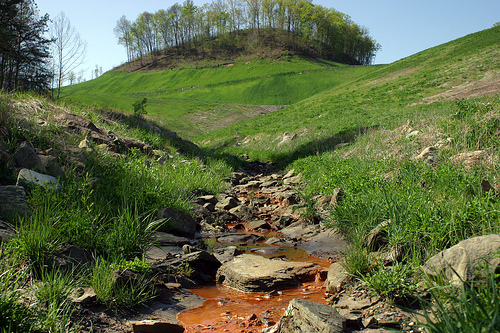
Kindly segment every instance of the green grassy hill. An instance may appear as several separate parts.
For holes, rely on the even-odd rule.
[[[148,114],[182,136],[191,138],[234,123],[261,115],[262,111],[251,106],[260,105],[290,105],[324,90],[353,79],[372,70],[368,67],[353,67],[319,59],[312,59],[307,57],[287,55],[271,59],[257,59],[228,63],[219,66],[204,68],[179,68],[154,72],[135,72],[111,71],[94,80],[65,88],[62,93],[62,98],[88,105],[110,108],[131,112],[133,102],[148,97]]]
[[[199,142],[214,148],[223,147],[227,151],[234,153],[247,153],[254,158],[285,162],[310,153],[327,149],[369,128],[383,126],[395,127],[408,120],[430,113],[445,115],[451,112],[448,100],[464,98],[477,95],[495,93],[494,84],[500,73],[500,28],[496,27],[491,29],[479,32],[422,52],[388,65],[376,66],[366,69],[364,74],[352,78],[274,113],[212,132],[200,138]],[[295,134],[299,137],[288,144],[278,145],[285,133],[291,135]],[[487,83],[493,79],[493,84]]]

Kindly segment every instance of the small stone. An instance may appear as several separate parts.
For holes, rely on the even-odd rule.
[[[134,333],[180,333],[184,332],[184,328],[181,325],[173,323],[154,320],[143,320],[141,321],[130,321],[129,323],[131,326]]]

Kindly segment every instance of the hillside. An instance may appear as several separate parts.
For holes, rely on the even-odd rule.
[[[349,318],[350,330],[369,333],[373,326],[431,332],[499,331],[500,292],[498,274],[500,239],[500,90],[500,27],[475,33],[384,66],[354,67],[297,56],[236,62],[221,67],[189,68],[155,72],[109,72],[98,79],[64,89],[66,101],[60,102],[20,93],[0,94],[0,318],[1,332],[132,331],[132,318],[147,319],[172,329],[183,330],[176,318],[177,310],[201,305],[202,300],[191,293],[193,286],[213,283],[220,272],[215,268],[232,266],[239,252],[278,268],[278,277],[262,277],[258,264],[243,261],[236,286],[252,272],[261,277],[248,282],[255,287],[290,278],[298,283],[286,261],[304,249],[298,261],[310,260],[311,251],[330,265],[329,273],[319,267],[316,285],[299,285],[292,297],[315,297],[316,306],[320,325],[330,324],[331,317]],[[236,305],[248,296],[231,289],[228,296],[217,286],[200,289],[213,301],[208,306],[221,312],[208,316],[203,312],[192,325],[196,331],[215,328],[197,320],[215,320],[222,331],[233,325],[245,333],[263,325],[266,312],[266,325],[278,327],[295,326],[297,308],[273,305],[287,294],[270,285],[264,294],[251,295],[247,312],[236,314]],[[149,115],[165,125],[111,109],[131,110],[132,103],[147,96]],[[257,113],[273,112],[213,131],[248,115],[250,109]],[[171,133],[173,129],[195,137],[199,147]],[[254,250],[279,260],[260,259]],[[261,105],[286,105],[277,111]],[[80,107],[69,100],[93,105]],[[256,303],[265,307],[256,312]]]
[[[148,101],[147,113],[171,130],[177,132],[183,137],[192,138],[246,119],[255,117],[294,103],[371,71],[371,67],[357,66],[349,66],[325,60],[286,53],[276,58],[235,61],[212,67],[190,67],[150,72],[111,71],[94,80],[64,88],[60,98],[87,105],[131,112],[133,103],[146,97]]]
[[[286,162],[315,150],[330,150],[335,144],[346,140],[350,141],[355,134],[364,132],[370,128],[382,126],[395,128],[410,119],[416,119],[429,114],[445,115],[451,113],[449,100],[490,95],[500,92],[499,85],[500,44],[498,44],[500,31],[498,27],[472,34],[459,39],[422,52],[388,65],[370,67],[365,74],[314,95],[277,112],[216,131],[199,138],[199,142],[212,148],[223,147],[233,153],[246,153],[255,158]],[[296,140],[284,145],[276,146],[284,137],[286,132],[288,136],[297,136]]]

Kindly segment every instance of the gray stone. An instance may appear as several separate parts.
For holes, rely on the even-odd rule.
[[[97,299],[96,293],[95,292],[93,288],[83,287],[78,287],[80,288],[75,288],[72,292],[70,296],[70,300],[74,303],[87,304],[95,303]]]
[[[142,320],[140,321],[130,321],[129,323],[134,333],[180,333],[184,332],[184,328],[179,324],[156,320]]]
[[[156,232],[152,235],[152,239],[155,245],[165,246],[168,245],[177,246],[181,247],[184,245],[188,244],[192,244],[193,241],[190,239],[185,237],[177,236],[168,233],[162,232]]]
[[[39,157],[34,149],[27,143],[23,142],[15,153],[14,155],[14,159],[18,167],[32,169],[36,170],[40,172],[47,172],[47,171]]]
[[[326,292],[329,293],[335,294],[340,292],[345,284],[351,279],[350,275],[340,263],[336,262],[337,263],[332,263],[328,270],[327,278],[325,282]]]
[[[195,220],[190,214],[168,208],[164,208],[158,212],[159,223],[164,223],[160,226],[159,230],[181,236],[187,237],[194,238],[196,230],[197,224]]]
[[[242,205],[240,205],[230,209],[229,212],[239,218],[240,220],[247,221],[253,218],[254,216],[255,209],[251,207],[246,206]]]
[[[212,254],[223,264],[233,259],[234,257],[239,255],[243,253],[237,246],[231,245],[232,246],[227,246],[215,249]]]
[[[38,155],[42,163],[46,169],[48,174],[63,179],[65,178],[65,174],[61,167],[57,162],[57,158],[53,156],[49,155]]]
[[[28,169],[25,168],[20,170],[18,176],[16,185],[26,187],[30,185],[36,185],[45,187],[49,189],[53,189],[60,190],[62,187],[57,178]]]
[[[319,266],[313,263],[293,262],[267,259],[261,256],[248,254],[243,254],[222,265],[218,271],[216,279],[218,283],[246,292],[257,292],[290,288],[295,287],[303,281],[314,279],[315,273],[319,270]]]
[[[370,231],[370,232],[364,240],[364,245],[371,251],[377,251],[383,246],[387,244],[387,231],[385,230],[391,223],[390,219],[381,223],[376,227]]]
[[[500,249],[500,234],[490,234],[467,239],[437,254],[429,259],[422,267],[423,271],[429,275],[435,277],[440,276],[445,278],[457,285],[461,284],[461,281],[467,281],[472,280],[477,277],[480,266],[487,264],[492,272],[500,266],[500,257],[494,254]]]
[[[212,195],[207,195],[203,196],[200,196],[199,199],[204,200],[202,201],[210,203],[214,205],[217,203],[217,199],[216,196]]]
[[[20,186],[16,186],[11,185],[7,186],[0,186],[0,214],[7,219],[8,219],[18,216],[24,217],[32,214],[28,206],[25,189]]]
[[[302,174],[300,173],[296,176],[295,176],[288,178],[284,179],[283,184],[286,185],[296,185],[300,183],[301,181]]]
[[[337,310],[329,306],[297,298],[290,301],[284,317],[281,319],[280,326],[281,328],[280,333],[307,333],[311,332],[326,333],[342,333],[346,328],[346,319],[339,314]]]
[[[271,227],[266,221],[262,220],[257,220],[249,222],[246,224],[246,228],[249,230],[255,230],[259,229],[270,230],[271,228]]]
[[[154,274],[160,274],[163,272],[171,272],[173,268],[178,268],[186,265],[195,270],[190,278],[196,279],[201,282],[209,282],[213,281],[216,275],[217,271],[221,264],[215,256],[205,251],[198,251],[188,254],[184,254],[179,257],[162,261],[163,262],[156,263],[151,266]]]
[[[238,200],[232,197],[228,196],[220,201],[215,205],[215,209],[218,210],[229,210],[239,205],[239,204]]]
[[[222,236],[217,239],[220,243],[241,243],[252,244],[257,242],[258,241],[263,240],[263,238],[255,235],[239,233],[234,233],[236,234],[230,234]]]

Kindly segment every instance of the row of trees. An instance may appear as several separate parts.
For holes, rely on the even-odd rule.
[[[64,82],[76,83],[77,77],[73,71],[84,62],[86,48],[86,44],[71,26],[70,22],[62,12],[49,23],[49,18],[47,14],[40,16],[34,0],[0,0],[0,89],[4,91],[22,90],[45,91],[51,88],[55,96],[59,98],[60,89]],[[95,75],[103,71],[98,69]]]
[[[182,5],[177,3],[165,10],[161,9],[154,13],[144,12],[132,23],[124,16],[119,19],[114,30],[120,44],[126,46],[128,61],[150,54],[154,54],[174,48],[178,50],[194,49],[200,53],[207,50],[217,51],[217,48],[234,48],[239,39],[233,37],[249,30],[266,33],[257,34],[253,41],[254,45],[260,43],[272,43],[276,45],[312,53],[329,59],[362,64],[370,64],[380,46],[370,37],[367,29],[354,23],[349,16],[335,10],[316,5],[309,0],[214,0],[210,3],[199,7],[194,5],[193,0],[185,0]]]
[[[38,91],[42,91],[48,89],[52,75],[50,64],[51,57],[50,50],[51,39],[45,37],[48,27],[48,14],[40,17],[36,6],[32,0],[0,0],[0,89],[9,91],[17,89],[28,89]]]

